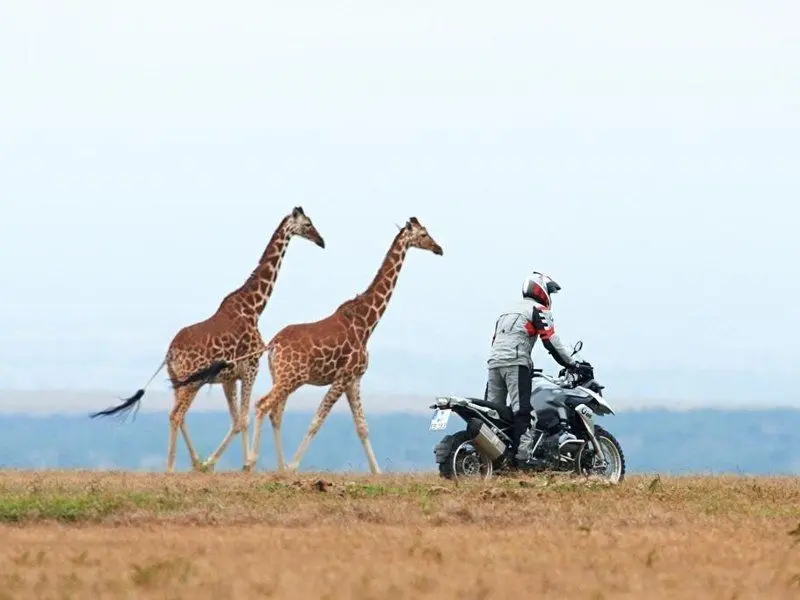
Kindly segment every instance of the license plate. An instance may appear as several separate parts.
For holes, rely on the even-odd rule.
[[[433,431],[438,430],[442,430],[446,428],[452,409],[435,409],[435,411],[431,421],[429,430]]]

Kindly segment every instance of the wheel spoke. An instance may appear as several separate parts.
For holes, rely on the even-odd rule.
[[[620,453],[613,441],[604,435],[601,434],[597,436],[600,447],[595,450],[590,458],[581,451],[578,468],[579,472],[586,476],[590,476],[595,475],[607,480],[615,483],[619,482],[622,477],[622,471],[623,465]]]
[[[457,477],[465,477],[469,478],[473,477],[488,478],[492,472],[492,465],[490,460],[473,445],[471,441],[464,441],[457,447],[452,456],[454,475]]]

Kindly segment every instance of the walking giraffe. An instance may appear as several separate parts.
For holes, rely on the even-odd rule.
[[[415,217],[411,217],[396,235],[375,277],[365,292],[343,303],[330,316],[315,322],[289,325],[277,333],[267,346],[269,366],[274,386],[256,404],[256,415],[251,453],[243,470],[250,471],[257,461],[263,418],[268,413],[272,424],[279,472],[285,469],[280,430],[282,416],[288,396],[303,385],[330,386],[289,466],[289,470],[296,470],[303,455],[336,401],[345,393],[349,403],[357,431],[373,474],[380,473],[368,436],[368,432],[360,395],[360,382],[368,367],[367,342],[387,307],[408,249],[414,247],[430,251],[437,255],[443,255],[442,248],[434,241],[425,228]]]
[[[290,240],[295,235],[305,238],[324,248],[324,240],[299,205],[281,221],[268,243],[257,266],[242,286],[227,295],[221,302],[216,312],[206,320],[184,327],[173,338],[162,363],[145,386],[119,405],[93,414],[91,418],[127,412],[137,406],[144,394],[146,388],[165,365],[174,391],[174,404],[169,417],[170,427],[167,463],[167,473],[174,470],[177,433],[180,428],[195,470],[211,470],[234,435],[241,432],[244,462],[249,457],[248,420],[252,387],[258,373],[260,358],[266,348],[258,328],[258,321],[270,297]],[[226,398],[232,422],[230,429],[216,450],[202,464],[191,442],[185,422],[185,416],[202,385],[221,383]],[[236,381],[240,382],[240,407],[236,405]]]

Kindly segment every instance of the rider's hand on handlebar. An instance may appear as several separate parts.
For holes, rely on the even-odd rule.
[[[593,368],[591,364],[587,361],[577,361],[569,370],[575,374],[580,380],[588,380],[593,379],[594,375]]]

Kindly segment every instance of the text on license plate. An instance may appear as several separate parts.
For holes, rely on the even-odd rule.
[[[446,429],[448,421],[452,411],[451,409],[436,409],[430,423],[430,431],[438,430],[442,430]]]

